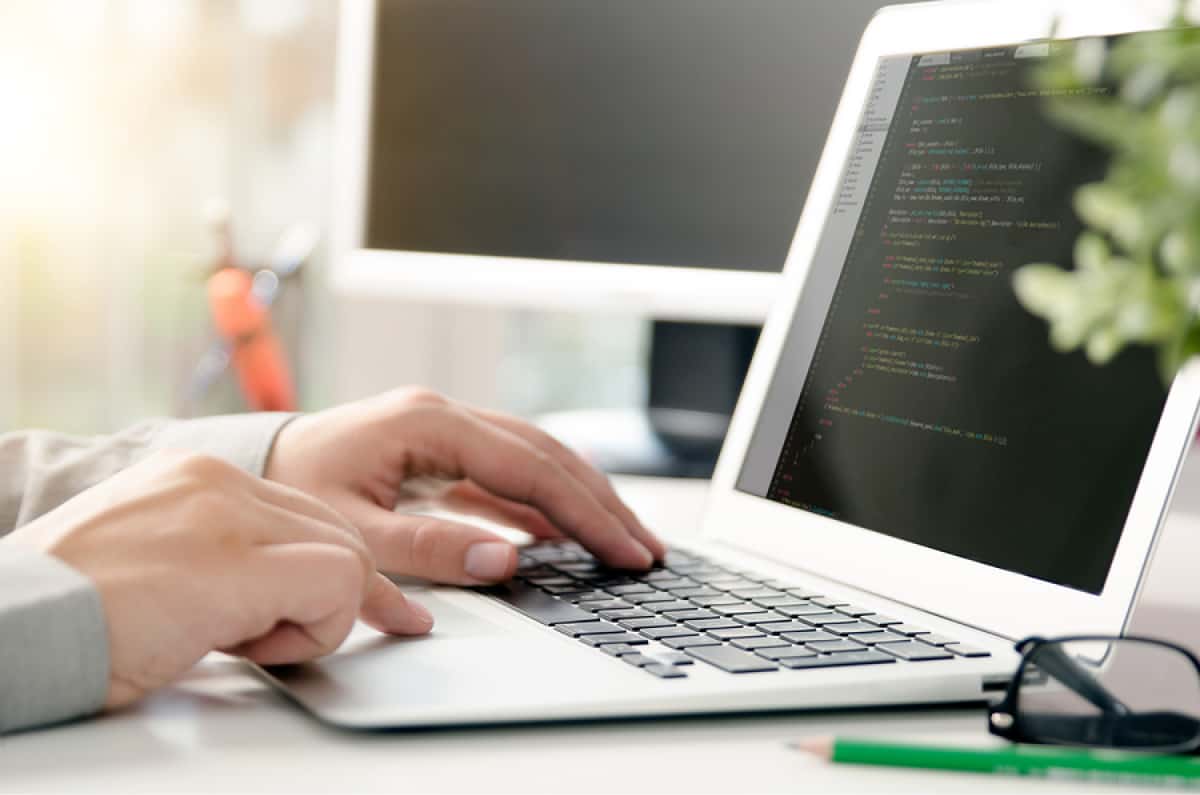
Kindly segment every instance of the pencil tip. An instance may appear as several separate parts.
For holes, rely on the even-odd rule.
[[[788,743],[788,747],[825,759],[831,758],[833,747],[833,742],[831,738],[823,737],[814,737],[795,740]]]

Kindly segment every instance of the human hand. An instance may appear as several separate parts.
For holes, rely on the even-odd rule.
[[[95,486],[11,534],[4,542],[30,545],[51,553],[90,578],[99,590],[108,627],[110,666],[109,708],[123,705],[172,680],[211,650],[223,650],[265,664],[298,662],[336,650],[359,616],[385,633],[418,634],[429,631],[433,620],[424,608],[406,601],[395,585],[376,572],[374,561],[356,530],[331,509],[305,494],[249,475],[220,460],[187,454],[160,453]]]
[[[463,513],[472,513],[526,530],[539,539],[572,536],[611,566],[643,569],[666,554],[663,546],[619,499],[606,477],[544,432],[516,418],[461,405],[424,389],[404,389],[293,420],[278,435],[266,469],[266,477],[306,492],[326,502],[358,527],[382,570],[458,584],[477,584],[508,579],[515,571],[518,556],[511,543],[475,526],[423,516],[398,513],[428,502]]]

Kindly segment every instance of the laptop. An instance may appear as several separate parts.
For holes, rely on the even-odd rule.
[[[337,653],[313,663],[261,671],[267,679],[322,721],[351,728],[420,727],[980,701],[1005,682],[1016,664],[1012,641],[1033,634],[1120,633],[1129,620],[1196,421],[1200,373],[1187,368],[1165,389],[1147,351],[1128,350],[1103,369],[1049,349],[1045,324],[1027,314],[1012,296],[1011,273],[1028,261],[1068,262],[1080,226],[1070,207],[1073,189],[1104,174],[1104,155],[1049,123],[1029,77],[1061,44],[1043,39],[1054,23],[1055,4],[1003,1],[898,5],[879,12],[864,33],[786,264],[783,288],[767,320],[713,480],[702,533],[649,573],[608,571],[572,542],[526,548],[515,580],[484,591],[425,585],[416,595],[438,619],[432,636],[391,639],[360,626]],[[1082,2],[1062,5],[1058,36],[1119,36],[1163,23],[1144,3]]]

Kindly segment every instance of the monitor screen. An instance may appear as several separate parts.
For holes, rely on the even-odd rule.
[[[870,0],[604,0],[383,0],[378,2],[365,237],[366,248],[545,259],[781,271],[859,36],[873,12],[887,3]]]
[[[1076,187],[1104,177],[1106,156],[1049,122],[1031,74],[1051,47],[1046,43],[881,59],[836,202],[823,231],[801,303],[820,311],[797,312],[737,484],[745,492],[964,558],[1091,593],[1102,590],[1167,397],[1149,349],[1130,349],[1105,367],[1092,366],[1080,353],[1064,355],[1050,349],[1046,324],[1018,305],[1012,286],[1013,270],[1032,261],[1069,265],[1081,226],[1071,206]]]

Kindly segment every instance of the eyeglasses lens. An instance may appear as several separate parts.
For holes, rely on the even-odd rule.
[[[1024,736],[1039,742],[1150,750],[1176,749],[1195,743],[1200,736],[1200,675],[1188,656],[1170,647],[1132,639],[1049,642],[1034,649],[1017,700],[1016,721]]]

